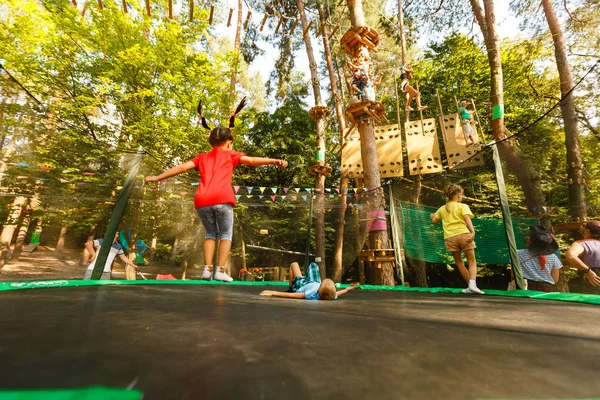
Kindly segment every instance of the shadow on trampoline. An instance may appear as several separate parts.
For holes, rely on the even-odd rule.
[[[28,290],[2,293],[3,339],[0,343],[3,371],[0,377],[0,388],[58,388],[97,385],[125,387],[135,380],[145,399],[248,398],[252,399],[361,398],[509,398],[590,397],[599,393],[595,370],[600,354],[597,325],[600,315],[599,307],[552,301],[421,293],[357,291],[336,302],[314,302],[258,297],[261,286],[136,286],[99,286]]]

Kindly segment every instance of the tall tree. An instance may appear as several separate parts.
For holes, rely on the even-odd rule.
[[[367,219],[378,219],[384,211],[385,203],[378,165],[378,158],[374,130],[374,120],[373,116],[377,111],[373,109],[368,113],[355,116],[361,141],[361,155],[364,185],[367,190],[365,195],[366,201]],[[379,266],[370,264],[365,272],[368,282],[374,284],[395,285],[393,264],[387,262],[381,262]],[[347,4],[350,14],[352,28],[365,27],[365,19],[361,0],[348,0]],[[371,230],[368,234],[368,241],[369,249],[387,248],[388,244],[387,230]],[[355,49],[354,54],[369,53],[368,47],[359,44],[360,48]],[[379,108],[380,103],[370,102],[365,106],[368,108]]]
[[[315,226],[316,248],[316,256],[321,260],[319,264],[321,277],[326,278],[325,245],[325,193],[324,189],[326,176],[330,173],[331,169],[326,166],[325,161],[325,127],[326,119],[330,114],[330,109],[324,105],[321,94],[320,85],[316,63],[310,38],[310,34],[304,8],[303,0],[297,0],[298,11],[302,26],[303,37],[309,62],[309,66],[311,74],[311,83],[315,100],[315,106],[311,108],[310,115],[315,119],[317,132],[316,164],[310,167],[315,177],[316,182],[315,187],[316,202],[315,207]]]
[[[499,150],[501,156],[509,167],[515,174],[524,192],[527,205],[529,210],[532,215],[541,217],[544,224],[549,224],[549,218],[545,211],[545,197],[540,184],[539,175],[534,166],[521,152],[518,143],[515,139],[507,139],[504,117],[504,98],[502,62],[500,56],[500,40],[498,36],[494,6],[494,0],[483,0],[483,9],[478,0],[470,0],[472,9],[483,36],[487,53],[490,71],[491,83],[490,99],[492,110],[492,117],[491,126],[494,139],[500,141]]]
[[[583,169],[578,128],[578,119],[572,90],[574,86],[571,74],[571,68],[568,58],[566,42],[558,19],[551,0],[542,0],[542,4],[554,45],[556,61],[560,82],[561,101],[560,106],[564,126],[567,157],[568,187],[571,215],[573,219],[584,220],[587,216],[587,210],[585,199]]]

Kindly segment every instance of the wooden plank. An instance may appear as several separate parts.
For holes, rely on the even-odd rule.
[[[234,12],[233,8],[230,8],[228,17],[226,26],[229,27],[230,27],[233,13],[233,10]]]
[[[245,19],[244,25],[244,29],[247,29],[249,23],[251,18],[252,12],[249,10],[247,14],[246,21]]]
[[[435,119],[431,118],[420,121],[405,122],[405,128],[407,145],[408,163],[410,175],[416,175],[432,173],[439,173],[443,171],[440,152],[436,130]]]
[[[211,3],[210,8],[209,19],[208,24],[211,25],[212,25],[214,13],[214,4]]]
[[[259,31],[262,32],[266,22],[269,16],[269,14],[267,13],[265,13],[260,25]]]

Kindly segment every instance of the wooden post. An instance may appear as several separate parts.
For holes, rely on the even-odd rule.
[[[456,110],[458,110],[459,106],[459,105],[456,95],[454,95],[455,104],[456,106]]]
[[[126,0],[122,0],[122,5],[123,11],[126,15],[128,13],[127,4],[126,5]]]
[[[98,6],[100,10],[103,10],[103,7],[102,0],[97,0],[98,2]]]
[[[259,31],[262,32],[269,15],[270,14],[266,13],[265,14],[261,22],[260,26]]]
[[[193,22],[194,12],[194,0],[189,0],[190,13],[189,22]]]
[[[151,13],[150,0],[145,0],[146,12],[147,16],[150,17],[151,17]]]
[[[233,8],[230,8],[228,17],[227,24],[227,25],[225,26],[230,27],[231,23],[231,21],[233,13]]]
[[[209,19],[208,24],[211,25],[212,25],[214,12],[214,5],[212,4],[211,3],[210,8]]]
[[[400,130],[401,130],[400,110],[399,101],[399,96],[397,82],[396,70],[394,68],[393,73],[393,74],[395,93],[396,99],[397,119],[397,124]]]
[[[298,21],[297,17],[293,22],[288,33],[290,34],[294,34],[293,33],[297,25]]]
[[[250,10],[249,10],[247,14],[246,21],[245,19],[244,25],[244,29],[247,29],[252,13]]]
[[[168,17],[170,20],[173,19],[173,4],[172,0],[168,0]]]
[[[422,110],[419,110],[420,118],[421,125],[422,131],[423,136],[425,136],[424,126],[423,119],[423,114]],[[419,91],[419,85],[417,81],[416,84],[416,90]]]
[[[438,101],[439,106],[441,115],[441,122],[440,120],[443,136],[445,141],[447,142],[448,140],[445,128],[444,115],[443,107],[442,106],[441,99],[439,95],[438,89],[436,89],[436,94]]]
[[[278,22],[276,26],[276,28],[274,33],[277,34],[283,21],[284,17],[285,16],[281,15]]]
[[[303,31],[303,39],[306,36],[314,22],[315,21],[311,20]]]

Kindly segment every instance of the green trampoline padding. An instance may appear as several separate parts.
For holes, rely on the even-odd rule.
[[[130,390],[126,389],[101,387],[91,387],[79,389],[55,389],[33,390],[0,390],[0,400],[138,400],[142,398],[142,393],[134,389]]]
[[[235,281],[227,283],[216,281],[190,280],[107,280],[52,280],[46,281],[4,282],[0,282],[0,291],[6,291],[32,289],[89,286],[122,285],[215,285],[270,286],[288,287],[288,282],[270,281]],[[517,290],[513,291],[491,290],[485,289],[486,295],[527,298],[573,302],[600,305],[600,295],[554,292],[548,293],[536,291]],[[452,293],[461,294],[462,288],[428,288],[397,286],[393,287],[380,285],[360,285],[357,289],[379,291],[398,291],[432,293]],[[335,284],[337,287],[344,288],[350,285]]]

